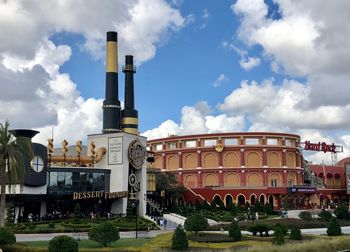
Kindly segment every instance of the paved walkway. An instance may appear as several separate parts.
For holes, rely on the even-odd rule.
[[[61,235],[66,235],[71,236],[75,238],[86,239],[88,239],[87,233],[83,232],[79,233],[61,233],[39,234],[16,234],[16,236],[17,242],[28,241],[45,241],[50,240],[56,236]],[[301,229],[302,234],[312,234],[319,235],[326,234],[326,228],[315,228],[311,229]],[[153,230],[148,233],[148,237],[154,237],[160,234],[171,232],[173,232],[173,230]],[[133,231],[130,231],[126,232],[120,232],[120,237],[123,238],[134,238],[135,236],[135,232]],[[350,226],[346,226],[348,227],[342,227],[342,233],[346,234],[350,234]],[[242,234],[249,235],[251,235],[251,233],[247,231],[242,231]],[[145,237],[145,232],[141,231],[142,233],[138,236],[141,237]],[[219,231],[212,231],[215,232],[221,232]],[[224,231],[225,234],[228,231]]]

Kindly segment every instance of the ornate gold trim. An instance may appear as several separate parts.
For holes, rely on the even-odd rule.
[[[126,133],[128,133],[138,135],[138,129],[134,128],[125,128],[122,130]]]
[[[123,118],[122,119],[122,124],[133,124],[138,125],[138,118],[130,117],[125,117]]]

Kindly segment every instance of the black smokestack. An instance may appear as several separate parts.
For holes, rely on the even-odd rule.
[[[123,67],[123,71],[125,74],[125,91],[124,108],[122,111],[122,130],[127,133],[134,134],[138,135],[138,114],[137,110],[134,109],[134,74],[136,71],[136,69],[133,64],[133,56],[129,55],[125,55],[125,66]]]
[[[118,99],[118,53],[117,32],[107,32],[106,57],[106,90],[105,99],[103,103],[103,129],[102,131],[104,134],[109,133],[121,132],[120,119],[120,102]]]

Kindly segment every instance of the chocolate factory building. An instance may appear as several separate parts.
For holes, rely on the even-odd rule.
[[[48,214],[63,217],[69,217],[73,212],[75,204],[79,203],[83,216],[93,213],[103,215],[107,213],[118,214],[126,214],[127,204],[132,204],[141,216],[145,215],[146,209],[146,138],[139,135],[138,128],[138,113],[134,106],[134,75],[136,71],[133,62],[133,56],[127,54],[123,68],[125,76],[125,106],[122,111],[118,95],[118,41],[116,32],[107,32],[106,51],[106,68],[105,99],[103,103],[103,126],[102,133],[87,135],[88,148],[84,151],[81,141],[77,141],[72,149],[64,139],[60,152],[54,152],[53,145],[54,139],[48,139],[48,146],[32,142],[34,156],[32,160],[26,160],[26,166],[23,186],[15,185],[7,187],[7,201],[14,203],[16,219],[25,221],[29,218],[42,218]],[[12,130],[16,138],[23,137],[30,139],[40,132],[30,130]]]

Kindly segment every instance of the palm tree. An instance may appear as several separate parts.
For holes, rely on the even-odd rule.
[[[5,216],[6,192],[5,190],[6,186],[6,182],[9,184],[18,184],[21,186],[23,183],[23,176],[26,165],[26,160],[31,160],[29,159],[32,155],[31,142],[29,138],[18,137],[17,139],[13,136],[9,130],[9,123],[7,120],[4,125],[0,122],[0,183],[1,187],[0,210],[0,227],[4,226],[5,222]]]

